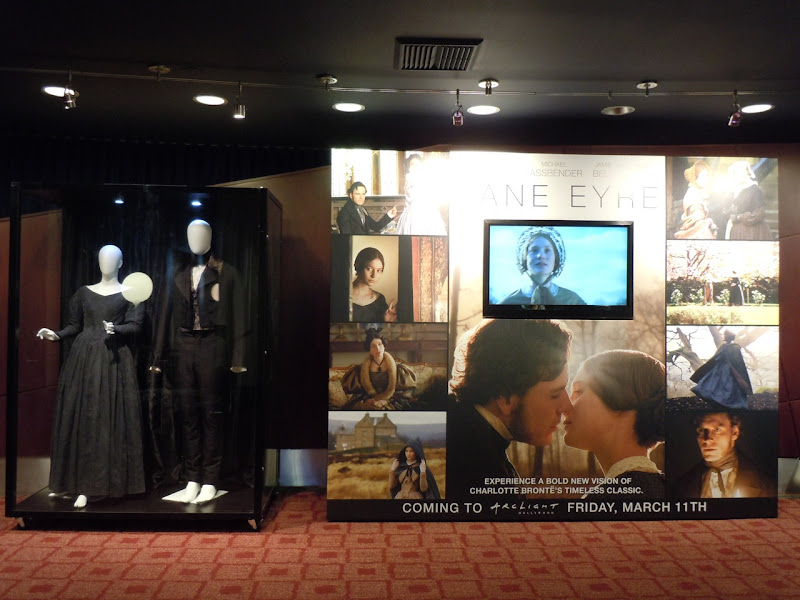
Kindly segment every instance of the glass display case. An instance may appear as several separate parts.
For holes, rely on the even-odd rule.
[[[258,530],[278,479],[278,451],[270,446],[271,411],[276,387],[281,205],[267,189],[198,188],[112,185],[85,187],[12,184],[9,229],[6,516],[21,518],[25,526],[42,526],[54,520],[74,519],[197,520],[244,520]]]

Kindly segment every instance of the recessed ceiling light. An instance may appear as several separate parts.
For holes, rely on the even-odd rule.
[[[490,105],[475,105],[477,106],[468,107],[467,110],[470,114],[479,115],[489,115],[498,113],[500,110],[498,107]]]
[[[751,114],[759,113],[768,111],[774,108],[774,105],[766,103],[762,104],[754,104],[745,106],[741,108],[741,112]]]
[[[361,104],[355,103],[338,103],[333,105],[333,108],[339,111],[344,112],[359,112],[365,110],[365,106]]]
[[[43,86],[43,92],[49,95],[61,98],[63,98],[65,91],[65,87],[61,86]],[[78,93],[73,90],[70,90],[74,96],[78,96]]]
[[[616,106],[609,106],[601,109],[601,113],[605,115],[618,116],[629,114],[635,111],[635,108],[631,106],[618,105]]]
[[[204,105],[215,106],[223,105],[227,103],[226,99],[222,97],[213,95],[198,95],[193,98],[194,101]]]

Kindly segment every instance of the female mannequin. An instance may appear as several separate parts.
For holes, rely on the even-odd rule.
[[[61,370],[52,437],[50,482],[51,496],[77,497],[73,505],[77,508],[85,507],[89,497],[119,497],[145,491],[142,449],[142,431],[139,392],[129,338],[140,330],[144,315],[141,305],[135,306],[123,297],[124,286],[119,282],[118,275],[122,262],[122,251],[114,245],[106,245],[99,251],[98,261],[102,277],[98,283],[80,288],[70,300],[67,326],[59,331],[41,327],[36,336],[54,342],[76,335],[75,342]]]

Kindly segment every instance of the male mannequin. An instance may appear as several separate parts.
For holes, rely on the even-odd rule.
[[[180,406],[184,467],[187,484],[179,498],[182,502],[198,504],[212,500],[216,495],[222,460],[224,438],[225,370],[239,374],[248,370],[243,365],[243,291],[237,269],[210,254],[212,230],[208,222],[199,219],[191,222],[187,228],[187,239],[191,253],[191,260],[174,271],[165,302],[156,342],[155,357],[151,371],[161,372],[167,343],[170,351],[170,372],[165,384],[173,390]]]

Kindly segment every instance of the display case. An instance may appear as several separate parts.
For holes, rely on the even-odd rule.
[[[281,203],[266,189],[197,188],[111,185],[87,187],[12,184],[9,236],[9,290],[7,367],[6,516],[19,518],[25,526],[45,526],[55,520],[85,520],[86,525],[105,519],[149,521],[243,521],[258,530],[278,480],[278,451],[271,446],[271,407],[275,401],[281,223]]]

